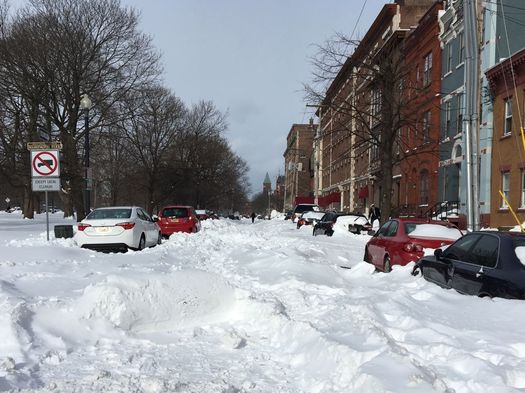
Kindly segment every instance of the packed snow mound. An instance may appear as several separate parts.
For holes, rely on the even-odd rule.
[[[366,218],[361,216],[353,215],[347,215],[338,217],[333,227],[335,233],[345,233],[351,235],[353,234],[349,232],[349,224],[355,224],[363,225],[368,222]]]
[[[182,270],[168,275],[149,275],[145,277],[136,276],[128,277],[109,276],[102,282],[87,287],[78,302],[76,308],[80,314],[80,319],[102,319],[121,329],[145,332],[171,330],[216,322],[227,319],[235,307],[235,290],[218,275],[200,270]]]
[[[440,239],[455,240],[459,239],[462,235],[461,231],[455,228],[449,228],[442,225],[436,224],[418,224],[414,230],[408,234],[409,237],[424,238],[431,238]]]

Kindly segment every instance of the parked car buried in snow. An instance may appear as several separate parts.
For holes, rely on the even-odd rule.
[[[201,225],[192,206],[170,205],[164,207],[159,211],[158,218],[158,222],[162,232],[162,236],[167,237],[176,232],[180,232],[193,233],[197,232],[201,229]]]
[[[78,230],[74,237],[76,242],[80,247],[103,251],[127,251],[129,248],[137,250],[141,250],[148,246],[153,246],[161,243],[161,232],[159,227],[155,221],[140,207],[128,206],[120,207],[108,207],[95,209],[83,220],[78,225]]]
[[[417,275],[420,271],[426,280],[448,289],[452,288],[463,294],[481,296],[525,299],[525,234],[517,232],[480,231],[467,234],[445,249],[436,249],[433,255],[428,255],[421,258],[414,267],[413,274]]]
[[[211,218],[206,210],[195,210],[195,214],[199,221],[206,220],[206,219]]]
[[[298,219],[301,214],[307,211],[320,211],[320,209],[318,205],[314,204],[299,204],[295,206],[295,207],[291,217],[293,223],[296,223]]]
[[[334,227],[339,219],[348,215],[346,213],[338,212],[328,212],[313,226],[313,236],[322,235],[332,236],[334,232]]]
[[[325,214],[325,212],[324,212],[307,211],[302,214],[297,221],[297,229],[301,228],[304,225],[314,225],[319,221],[320,221]]]
[[[368,233],[368,231],[372,230],[372,226],[368,220],[363,214],[355,213],[350,213],[344,217],[344,223],[347,227],[348,231],[355,234],[360,234],[363,232]]]
[[[364,260],[372,264],[379,270],[386,272],[391,270],[392,265],[405,265],[412,261],[417,262],[424,254],[424,249],[429,248],[434,249],[451,244],[462,236],[462,232],[457,227],[450,223],[445,221],[418,219],[396,218],[388,221],[383,225],[379,229],[368,242],[365,247]]]

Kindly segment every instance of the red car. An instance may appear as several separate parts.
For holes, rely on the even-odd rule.
[[[198,232],[201,228],[200,222],[196,216],[193,207],[189,206],[170,205],[164,207],[159,211],[158,218],[158,224],[161,228],[161,232],[164,237],[168,237],[175,232],[182,232],[193,233]]]
[[[364,260],[372,264],[379,270],[390,273],[392,265],[405,265],[412,261],[418,261],[424,254],[424,248],[436,249],[452,243],[463,235],[461,231],[455,226],[449,222],[443,221],[419,219],[408,219],[396,218],[388,221],[378,230],[368,242],[365,247]]]

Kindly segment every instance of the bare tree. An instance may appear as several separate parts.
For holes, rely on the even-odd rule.
[[[151,39],[138,31],[138,14],[132,9],[123,8],[118,0],[95,0],[88,2],[76,0],[33,0],[11,19],[4,16],[2,20],[0,57],[2,61],[0,69],[9,78],[4,80],[6,85],[16,86],[17,90],[14,94],[35,102],[36,112],[44,113],[51,126],[50,135],[59,137],[64,146],[62,153],[62,180],[68,184],[70,191],[68,195],[79,220],[85,216],[83,198],[84,182],[80,147],[85,133],[80,117],[80,96],[85,93],[90,95],[95,105],[91,112],[91,128],[103,129],[119,122],[122,117],[128,117],[131,109],[118,104],[131,92],[138,91],[159,77],[158,55],[151,45]],[[35,139],[35,134],[26,139]],[[35,131],[29,128],[27,134]]]
[[[322,44],[317,46],[317,53],[312,57],[313,73],[312,83],[304,85],[305,97],[308,102],[318,102],[323,114],[329,114],[332,124],[328,134],[337,140],[347,138],[351,140],[350,146],[340,157],[355,160],[363,156],[371,157],[370,164],[366,163],[369,173],[378,179],[381,188],[380,203],[383,210],[382,217],[388,218],[391,212],[392,178],[394,167],[405,160],[423,153],[437,154],[437,137],[434,141],[423,131],[421,122],[416,116],[419,104],[418,97],[420,86],[412,81],[409,67],[404,60],[404,32],[399,32],[380,48],[371,52],[365,52],[357,40],[352,40],[340,34]],[[421,149],[407,149],[413,144],[420,145]]]
[[[127,101],[136,101],[136,105],[131,102],[130,106],[135,108],[130,118],[125,121],[123,129],[127,142],[127,150],[133,161],[133,167],[138,173],[136,187],[145,191],[145,205],[151,214],[154,207],[159,205],[161,198],[158,185],[161,175],[160,171],[162,167],[167,165],[168,153],[183,130],[185,114],[186,110],[182,101],[166,89],[159,86],[153,86],[133,94]]]

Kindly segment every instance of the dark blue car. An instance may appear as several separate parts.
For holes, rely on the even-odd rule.
[[[436,249],[433,256],[424,256],[417,262],[412,274],[417,275],[420,271],[426,280],[447,288],[452,288],[463,294],[494,297],[525,299],[525,234],[516,232],[479,231],[467,234],[459,239],[444,250]]]

